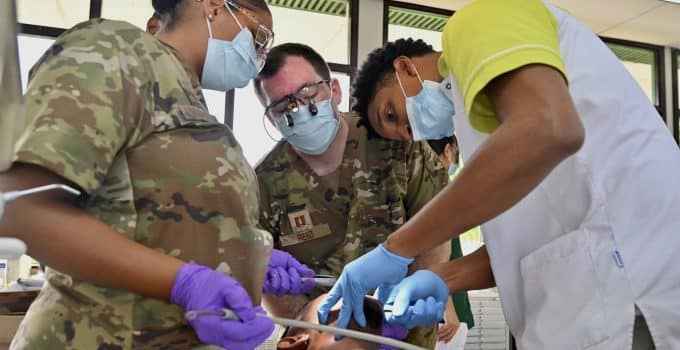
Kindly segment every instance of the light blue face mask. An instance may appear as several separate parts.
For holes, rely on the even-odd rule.
[[[252,34],[248,28],[242,27],[230,9],[232,16],[242,30],[230,41],[221,40],[212,38],[211,24],[206,17],[210,37],[202,72],[201,85],[203,88],[221,91],[227,91],[244,87],[248,84],[250,80],[256,76],[262,66],[261,60],[257,58]]]
[[[453,176],[455,173],[458,167],[458,165],[454,163],[451,163],[448,169],[448,174],[449,176]]]
[[[331,98],[314,104],[317,110],[316,116],[312,114],[308,105],[298,105],[295,111],[290,111],[293,121],[293,127],[289,126],[285,117],[280,117],[275,120],[275,124],[282,135],[290,144],[303,153],[311,155],[319,155],[324,153],[328,148],[335,137],[339,128],[339,122],[334,113],[331,103],[332,97],[331,92]]]
[[[416,69],[416,74],[421,83],[422,87],[421,91],[416,95],[411,97],[407,96],[398,73],[395,72],[396,77],[405,98],[406,110],[413,136],[414,141],[429,140],[435,140],[450,136],[454,133],[453,117],[455,113],[454,105],[445,92],[438,83],[428,80],[422,81]]]

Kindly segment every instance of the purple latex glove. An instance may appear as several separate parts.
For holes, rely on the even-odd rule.
[[[400,325],[390,325],[384,322],[382,329],[382,336],[398,340],[404,340],[408,334],[408,329]],[[384,350],[397,350],[389,345],[380,344],[379,349]]]
[[[263,308],[254,306],[248,294],[238,282],[232,278],[207,267],[193,264],[185,264],[179,270],[171,290],[170,301],[182,307],[186,310],[211,310],[220,311],[226,308],[231,310],[239,317],[240,321],[229,320],[215,315],[202,315],[188,322],[194,329],[200,341],[212,345],[217,345],[232,350],[248,350],[253,349],[267,339],[274,329],[272,321],[267,318],[255,316],[259,313],[264,313]]]
[[[314,288],[315,284],[313,279],[315,272],[305,265],[296,260],[293,256],[286,252],[275,249],[272,252],[268,265],[266,277],[263,287],[263,293],[268,294],[274,294],[279,297],[286,295],[296,295],[308,292]],[[302,281],[302,277],[309,277],[306,281]]]

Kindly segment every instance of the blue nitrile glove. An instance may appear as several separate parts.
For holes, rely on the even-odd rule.
[[[286,252],[275,249],[272,252],[268,265],[267,272],[263,287],[263,293],[268,294],[274,294],[279,297],[286,295],[296,295],[305,293],[313,289],[315,285],[314,280],[315,272],[305,265],[296,260],[293,256]],[[302,277],[309,278],[303,281]]]
[[[332,307],[342,298],[342,304],[336,327],[347,328],[352,314],[360,327],[366,327],[366,319],[363,311],[364,295],[384,283],[393,284],[398,282],[406,276],[408,265],[413,262],[413,258],[405,258],[390,252],[381,245],[348,264],[344,268],[340,277],[325,299],[317,309],[319,322],[326,324],[328,315]]]
[[[400,325],[391,325],[384,323],[382,327],[382,336],[398,340],[404,340],[408,334],[408,329]],[[379,349],[382,350],[397,350],[389,345],[380,344]]]
[[[259,313],[265,313],[261,307],[253,305],[251,298],[239,283],[231,277],[204,266],[193,264],[184,264],[180,269],[171,288],[170,301],[182,307],[187,311],[220,311],[224,309],[230,309],[238,316],[240,320],[231,320],[215,315],[204,315],[189,321],[201,342],[213,345],[217,345],[232,350],[251,350],[266,340],[273,333],[274,325],[269,318],[255,316]]]
[[[387,300],[382,300],[386,311],[391,307],[391,312],[386,312],[386,320],[389,324],[396,325],[402,325],[409,329],[416,327],[434,324],[443,319],[446,303],[450,292],[444,281],[434,272],[427,270],[419,270],[412,275],[405,278],[399,283],[391,288],[391,291]],[[384,297],[384,292],[378,291],[377,295]]]

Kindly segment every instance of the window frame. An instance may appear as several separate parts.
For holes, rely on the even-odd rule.
[[[390,7],[395,7],[403,9],[424,12],[451,17],[456,11],[439,8],[427,6],[405,2],[392,0],[383,0],[383,43],[387,43],[389,36],[389,11]]]
[[[349,64],[341,64],[329,62],[329,66],[333,72],[348,74],[350,77],[350,84],[352,83],[356,72],[358,60],[358,22],[359,0],[348,0],[349,7],[350,35],[349,41],[350,45],[349,50]],[[67,30],[67,28],[62,28],[23,23],[19,23],[19,29],[17,34],[30,35],[49,38],[56,38]],[[233,129],[234,112],[235,94],[234,90],[225,93],[225,104],[224,123]],[[98,18],[102,15],[102,0],[90,0],[89,13],[89,19]],[[350,106],[352,105],[352,101],[350,101]]]
[[[665,55],[664,48],[665,47],[646,43],[600,36],[600,38],[605,44],[609,43],[634,48],[648,50],[653,52],[655,57],[654,61],[656,68],[655,72],[657,88],[656,86],[657,95],[656,97],[657,101],[653,103],[654,106],[665,123],[667,115],[666,110],[666,90],[665,63],[664,59]]]
[[[331,62],[327,62],[331,72],[342,73],[349,75],[350,79],[350,87],[353,82],[357,68],[358,60],[358,40],[359,0],[348,0],[349,10],[349,34],[350,36],[349,41],[350,45],[349,50],[349,64],[344,64]],[[236,134],[237,132],[233,126],[235,105],[235,90],[231,90],[226,93],[225,118],[225,124],[229,125]],[[349,106],[352,106],[353,102],[350,100]],[[269,6],[273,6],[267,0]]]
[[[19,22],[19,30],[18,34],[22,34],[39,36],[46,37],[56,38],[57,37],[67,30],[67,28],[63,28],[37,25],[33,24],[28,24]],[[102,5],[102,0],[90,0],[89,11],[89,19],[101,17]]]
[[[672,93],[672,123],[673,135],[677,142],[680,146],[680,99],[678,95],[680,89],[678,84],[680,83],[678,77],[678,69],[680,69],[678,62],[680,59],[680,48],[671,48],[671,75],[672,87],[671,85]]]

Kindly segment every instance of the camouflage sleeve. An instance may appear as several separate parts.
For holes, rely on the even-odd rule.
[[[127,79],[123,78],[120,60],[134,61],[134,57],[126,57],[111,44],[115,39],[108,39],[94,28],[86,28],[63,35],[45,54],[32,70],[33,75],[25,95],[25,116],[30,123],[17,144],[15,161],[38,165],[63,177],[81,187],[85,192],[90,193],[101,185],[115,157],[135,130],[143,108],[137,88],[140,77]]]
[[[412,217],[432,198],[442,189],[447,185],[448,181],[447,172],[439,160],[436,154],[425,141],[412,143],[407,155],[407,159],[406,163],[408,176],[408,184],[406,198],[406,213],[408,218]]]
[[[259,185],[260,201],[259,205],[260,209],[259,224],[260,228],[270,233],[273,238],[275,248],[280,248],[280,242],[279,237],[280,233],[276,224],[279,213],[275,213],[272,207],[271,196],[268,188],[262,179],[261,175],[258,173],[257,177]]]

